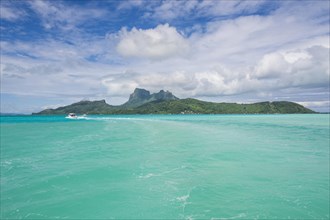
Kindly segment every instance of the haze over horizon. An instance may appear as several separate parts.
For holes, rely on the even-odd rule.
[[[1,0],[1,42],[1,108],[0,112],[27,113],[37,112],[43,109],[66,105],[85,99],[94,100],[105,99],[110,105],[118,105],[126,102],[135,88],[143,88],[153,93],[163,89],[170,91],[179,98],[191,97],[206,101],[250,103],[254,102],[283,100],[296,102],[316,111],[330,112],[329,69],[329,36],[330,30],[329,19],[330,2],[326,0],[306,1],[227,1],[203,1],[199,0],[177,1],[141,1],[13,1]]]

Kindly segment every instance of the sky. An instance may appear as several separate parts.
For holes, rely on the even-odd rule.
[[[265,101],[293,101],[317,111],[330,112],[329,69],[329,37],[330,29],[329,24],[330,4],[328,0],[284,0],[280,1],[270,0],[246,1],[223,0],[194,0],[182,1],[161,0],[103,1],[65,0],[39,1],[1,0],[0,26],[1,66],[1,112],[22,113],[37,112],[46,108],[54,108],[82,100],[106,100],[108,104],[117,105],[124,103],[135,88],[143,88],[155,93],[162,89],[170,91],[179,98],[195,98],[207,101],[224,102],[251,103]]]

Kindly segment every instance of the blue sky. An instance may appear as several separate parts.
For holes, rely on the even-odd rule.
[[[145,1],[141,0],[129,1],[8,1],[2,0],[1,5],[1,112],[29,113],[39,111],[45,108],[62,106],[84,99],[93,100],[106,99],[109,104],[117,105],[125,102],[136,86],[156,92],[162,89],[169,90],[181,98],[192,97],[208,101],[249,103],[267,100],[271,101],[282,100],[293,101],[318,111],[329,111],[329,1],[238,1],[230,0],[220,1],[202,0],[176,1]]]

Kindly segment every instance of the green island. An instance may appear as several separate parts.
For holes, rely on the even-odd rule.
[[[312,110],[293,102],[284,101],[264,102],[260,102],[251,104],[221,103],[207,102],[192,98],[180,99],[173,95],[171,92],[162,90],[157,93],[150,94],[150,92],[144,89],[136,88],[130,96],[128,101],[121,105],[115,106],[107,104],[105,100],[93,101],[82,101],[54,109],[46,109],[38,113],[32,113],[36,115],[43,115],[66,114],[73,112],[79,114],[286,114],[309,113],[317,113]]]

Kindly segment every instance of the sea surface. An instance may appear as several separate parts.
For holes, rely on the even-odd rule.
[[[1,219],[195,219],[329,219],[329,114],[310,114],[304,115],[151,115],[90,116],[79,120],[67,119],[63,116],[1,116]]]

